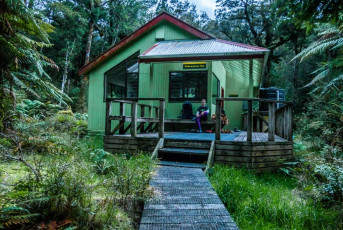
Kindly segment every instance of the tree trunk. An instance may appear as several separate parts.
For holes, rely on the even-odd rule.
[[[79,108],[78,110],[82,113],[83,113],[87,112],[86,99],[86,90],[88,82],[88,78],[87,76],[83,76],[83,77],[81,80],[80,90],[79,103]],[[86,48],[85,60],[84,65],[88,64],[90,60],[90,56],[92,41],[93,34],[94,28],[94,22],[91,21],[89,25],[88,37],[87,41]]]
[[[69,54],[73,54],[72,53],[74,46],[76,38],[75,38],[72,45],[69,52],[69,49],[69,45],[68,45],[66,53],[65,62],[64,70],[62,78],[61,91],[62,94],[63,94],[64,92],[65,84],[67,80],[68,73],[69,61]],[[62,102],[62,95],[61,95],[60,101],[59,102],[59,106],[61,106]]]
[[[298,101],[298,87],[299,63],[299,59],[295,59],[294,62],[294,72],[292,81],[293,91],[292,89],[293,97],[293,103],[299,102]],[[294,44],[294,51],[295,57],[300,52],[297,44]]]
[[[88,37],[87,40],[86,49],[85,60],[84,65],[88,64],[90,60],[90,56],[92,41],[93,34],[94,28],[94,23],[91,21],[89,25]]]
[[[264,72],[262,78],[262,86],[263,88],[267,88],[271,86],[271,78],[270,73],[272,65],[273,50],[270,50],[270,51],[266,64]]]

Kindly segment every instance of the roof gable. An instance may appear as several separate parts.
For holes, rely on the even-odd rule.
[[[89,63],[79,69],[79,75],[82,75],[90,71],[98,65],[106,60],[119,50],[139,37],[147,32],[152,28],[162,21],[167,21],[180,28],[192,34],[201,39],[209,39],[213,38],[213,37],[188,24],[173,16],[164,12],[159,15],[138,29],[134,32],[123,39],[118,43],[95,58]]]

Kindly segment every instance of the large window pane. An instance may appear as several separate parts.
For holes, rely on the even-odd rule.
[[[125,79],[125,62],[123,62],[119,64],[114,68],[106,73],[107,93],[107,97],[113,98],[116,97],[125,97],[125,84],[126,86]]]
[[[106,86],[105,94],[105,98],[131,97],[138,97],[138,77],[139,67],[138,58],[139,52],[137,52],[107,72],[105,74],[105,88]]]
[[[171,73],[170,76],[170,98],[173,99],[182,99],[183,97],[183,92],[184,78],[183,73],[179,72],[175,73]]]
[[[128,74],[127,77],[127,97],[138,97],[138,73],[136,74]]]
[[[171,101],[193,100],[200,100],[204,98],[206,99],[207,93],[207,71],[196,71],[188,72],[171,72],[170,75],[169,97]]]

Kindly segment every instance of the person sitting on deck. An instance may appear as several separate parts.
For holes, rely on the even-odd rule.
[[[199,121],[203,120],[207,120],[207,117],[209,113],[209,108],[206,104],[206,99],[202,99],[201,104],[201,105],[197,110],[196,117],[193,118],[194,121],[195,119],[199,129],[199,132],[202,132],[201,122]]]

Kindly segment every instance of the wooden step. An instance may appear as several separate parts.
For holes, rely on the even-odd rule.
[[[187,140],[169,139],[165,139],[164,147],[171,148],[180,148],[203,149],[209,149],[211,144],[211,142],[209,141],[205,141],[199,140],[201,141]]]
[[[206,156],[207,156],[209,151],[204,149],[194,149],[176,148],[164,148],[159,150],[159,153],[166,154],[176,154],[189,155]]]
[[[194,168],[198,168],[205,169],[205,165],[200,163],[181,162],[171,161],[160,161],[158,164],[158,165],[167,166],[179,167]]]

